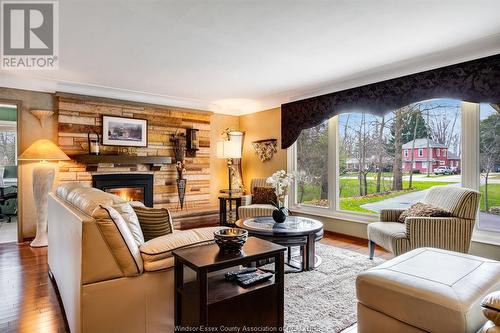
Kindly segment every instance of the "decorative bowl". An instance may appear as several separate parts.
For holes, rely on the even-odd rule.
[[[224,229],[221,229],[215,232],[214,233],[214,239],[217,245],[219,246],[220,250],[227,253],[232,252],[239,252],[246,241],[248,237],[248,231],[243,229],[235,228],[228,228]]]

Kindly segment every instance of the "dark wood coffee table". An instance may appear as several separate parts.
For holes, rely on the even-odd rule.
[[[291,247],[299,246],[301,249],[302,259],[299,267],[303,270],[311,270],[317,267],[321,264],[321,258],[316,255],[315,243],[323,238],[323,223],[317,220],[296,216],[289,216],[284,223],[275,223],[272,217],[258,217],[245,219],[241,219],[236,222],[236,226],[247,230],[251,236],[253,236],[270,241],[288,248],[288,264],[293,267],[296,267],[291,257]]]
[[[254,332],[282,332],[284,323],[284,247],[255,237],[249,237],[239,253],[222,253],[216,244],[181,249],[173,251],[175,264],[174,279],[175,326],[181,331],[193,331],[200,332],[202,327],[207,332],[216,332],[211,328],[227,327],[240,327],[255,328]],[[275,263],[275,276],[267,281],[245,289],[234,283],[225,281],[224,274],[227,269],[234,270],[240,265],[245,266],[252,265],[259,261],[273,259]],[[196,273],[196,280],[184,276],[184,269],[185,265]]]

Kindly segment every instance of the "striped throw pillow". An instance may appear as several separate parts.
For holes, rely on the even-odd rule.
[[[144,238],[146,242],[151,239],[169,234],[173,232],[173,225],[170,213],[168,209],[160,208],[153,208],[137,206],[133,206],[135,212],[138,218],[140,226],[142,230]]]

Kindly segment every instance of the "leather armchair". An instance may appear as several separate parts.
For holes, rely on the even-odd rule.
[[[452,217],[406,217],[404,224],[398,221],[399,216],[405,210],[399,209],[385,209],[380,212],[380,222],[375,222],[368,225],[369,253],[370,259],[373,259],[375,244],[376,244],[395,254],[396,256],[416,248],[425,247],[431,247],[465,253],[469,250],[471,239],[476,218],[479,207],[480,193],[470,189],[452,186],[437,186],[430,188],[423,201],[423,202],[446,209],[452,213]]]

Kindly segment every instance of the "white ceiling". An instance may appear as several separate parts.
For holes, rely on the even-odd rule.
[[[305,1],[282,0],[193,0],[147,1],[60,0],[60,69],[56,71],[0,72],[0,85],[47,91],[54,90],[205,109],[223,113],[240,114],[264,110],[292,100],[471,59],[500,52],[500,0],[364,0]]]

